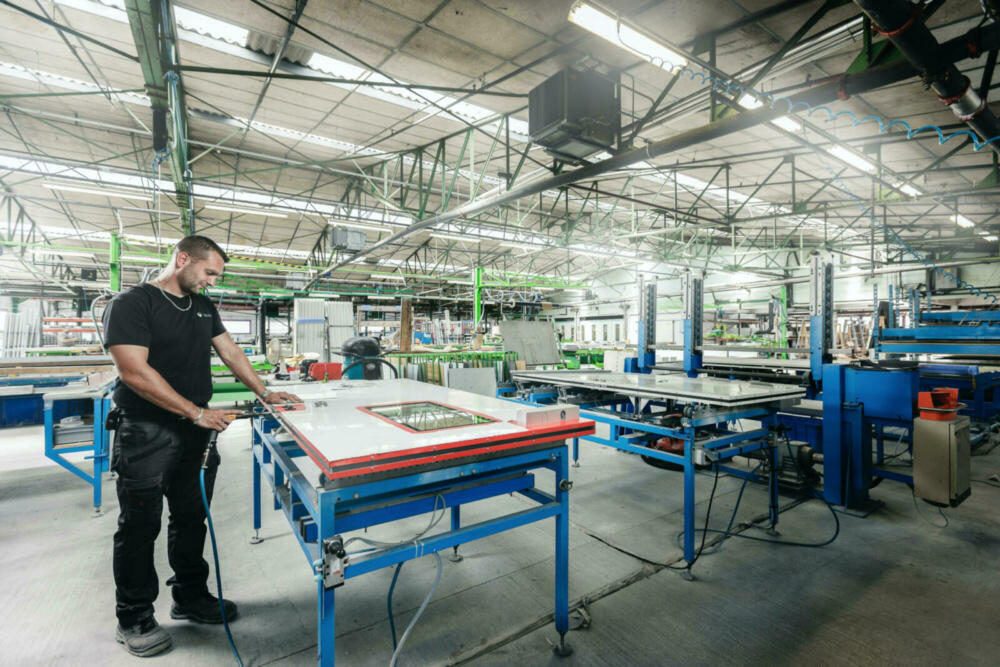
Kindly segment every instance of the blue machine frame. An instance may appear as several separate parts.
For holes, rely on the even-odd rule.
[[[114,382],[99,387],[79,392],[54,392],[44,395],[44,414],[45,456],[83,480],[93,487],[93,497],[94,513],[98,516],[102,514],[102,474],[109,471],[110,457],[110,434],[104,427],[107,415],[112,405],[111,396]],[[57,416],[66,411],[66,404],[75,402],[79,403],[85,401],[92,402],[92,440],[88,442],[65,444],[55,444],[55,428]],[[92,468],[90,472],[65,458],[64,455],[73,452],[91,452]]]
[[[888,327],[880,328],[877,322],[873,333],[876,356],[895,357],[904,354],[945,354],[995,357],[1000,354],[1000,311],[923,311],[919,292],[910,289],[909,299],[912,316],[911,327],[897,327],[897,308],[890,288]],[[920,365],[921,375],[921,391],[944,387],[959,389],[960,400],[964,405],[960,413],[969,416],[982,430],[973,437],[973,446],[983,441],[1000,417],[1000,372],[981,369],[978,364],[958,364],[925,363]]]
[[[809,396],[822,399],[822,416],[802,414],[805,411],[780,412],[767,418],[766,424],[785,426],[796,439],[805,441],[824,457],[824,482],[822,494],[828,502],[854,509],[867,509],[871,506],[868,490],[877,478],[894,479],[911,485],[913,476],[885,467],[886,428],[901,430],[900,441],[910,442],[920,380],[917,370],[886,370],[851,367],[832,363],[834,311],[833,266],[817,255],[811,257],[809,354],[810,376]],[[683,371],[690,376],[696,376],[703,365],[701,323],[703,289],[701,280],[686,272],[682,279],[684,306]],[[737,418],[756,419],[760,418],[743,415]],[[1000,312],[992,319],[1000,321]]]
[[[643,418],[661,416],[651,412],[652,408],[664,405],[656,400],[636,405],[623,395],[604,402],[579,404],[581,417],[609,426],[609,438],[604,438],[596,434],[573,439],[573,467],[579,467],[579,440],[584,440],[620,450],[675,464],[683,469],[684,559],[692,563],[696,557],[695,520],[695,468],[701,463],[695,460],[696,447],[705,451],[707,462],[734,476],[761,482],[763,478],[757,474],[723,464],[734,457],[762,450],[774,465],[775,461],[774,441],[769,427],[774,425],[776,409],[760,407],[713,411],[701,417],[685,418],[679,428],[662,427]],[[526,388],[519,399],[498,392],[498,396],[532,405],[542,405],[559,401],[559,392],[552,387]],[[676,454],[647,446],[662,437],[675,438],[684,442],[684,454]],[[760,420],[765,427],[744,432],[728,430],[723,425],[742,419]],[[772,507],[777,501],[777,479],[772,475],[769,488]],[[698,430],[713,427],[717,432],[710,438],[698,437]],[[773,524],[778,523],[776,514],[772,519]]]
[[[272,491],[274,509],[284,513],[317,581],[318,657],[319,665],[335,665],[335,590],[348,579],[438,551],[457,548],[462,544],[554,516],[555,522],[555,626],[560,635],[560,647],[565,648],[564,636],[568,629],[569,497],[568,452],[565,444],[484,461],[456,465],[427,472],[333,488],[314,487],[306,480],[320,472],[310,463],[304,471],[295,462],[307,454],[296,442],[275,437],[276,419],[263,414],[253,419],[253,527],[256,535],[261,525],[261,480],[266,480]],[[355,555],[344,554],[342,534],[433,511],[440,497],[451,511],[451,530],[373,552]],[[537,506],[474,524],[461,526],[461,504],[516,492],[536,502]],[[549,469],[555,473],[555,490],[550,494],[535,487],[533,470]]]

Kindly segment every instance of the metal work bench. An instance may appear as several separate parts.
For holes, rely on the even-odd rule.
[[[594,422],[580,419],[575,406],[525,407],[511,402],[408,380],[357,380],[282,386],[305,400],[301,410],[270,406],[253,418],[253,524],[255,535],[261,524],[262,481],[267,481],[274,508],[284,513],[316,579],[318,602],[318,658],[320,665],[334,665],[335,590],[353,577],[449,548],[456,554],[461,544],[554,516],[555,520],[555,626],[561,637],[557,648],[569,652],[563,636],[568,629],[568,540],[569,482],[566,440],[594,433]],[[434,511],[450,509],[450,529],[363,553],[350,553],[350,532]],[[461,525],[461,504],[517,492],[538,505],[470,525]],[[555,486],[550,493],[535,487],[535,470],[552,470]]]
[[[82,387],[68,387],[43,393],[45,446],[45,456],[82,479],[93,487],[94,516],[102,516],[102,475],[109,470],[110,456],[110,442],[109,433],[104,427],[106,418],[112,404],[111,394],[116,381],[110,380],[98,385]],[[91,452],[92,468],[90,472],[65,458],[65,454],[72,452]],[[58,421],[59,415],[79,411],[80,421],[69,423]],[[86,403],[92,404],[84,409]]]
[[[522,371],[511,374],[521,387],[520,398],[531,402],[549,400],[572,401],[580,406],[582,416],[607,425],[610,431],[607,438],[595,435],[582,436],[586,440],[682,467],[684,480],[684,559],[690,563],[696,558],[694,507],[695,470],[697,465],[712,465],[735,476],[759,480],[754,473],[724,464],[735,456],[756,455],[774,460],[774,439],[770,430],[779,408],[796,403],[806,392],[804,388],[791,385],[668,374],[625,373],[609,371]],[[743,419],[760,421],[761,428],[744,431],[729,428],[728,424]],[[683,453],[667,451],[654,445],[663,438],[683,446]],[[772,475],[770,486],[771,503],[776,507],[777,495],[776,478]],[[578,465],[580,436],[573,440],[574,465]],[[662,419],[673,414],[679,417],[667,427]],[[777,522],[776,512],[771,520]]]

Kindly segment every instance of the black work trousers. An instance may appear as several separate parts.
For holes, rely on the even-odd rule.
[[[211,432],[181,419],[152,420],[126,415],[117,431],[112,457],[112,469],[117,472],[117,493],[120,509],[118,528],[114,536],[113,567],[116,589],[116,614],[122,627],[128,627],[153,614],[153,604],[158,594],[159,584],[154,564],[154,543],[160,531],[164,496],[168,503],[169,512],[167,542],[168,559],[174,575],[166,582],[171,586],[174,601],[182,603],[208,595],[207,580],[209,568],[202,555],[207,531],[199,481],[204,452]],[[219,459],[217,452],[212,450],[205,473],[206,496],[211,500]]]

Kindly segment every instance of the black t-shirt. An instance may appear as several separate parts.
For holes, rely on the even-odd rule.
[[[119,344],[148,347],[148,362],[177,393],[200,406],[205,406],[212,396],[211,357],[211,340],[226,331],[215,305],[205,295],[195,295],[178,298],[150,283],[142,283],[122,292],[112,300],[103,315],[105,348]],[[153,417],[176,416],[141,397],[123,382],[119,382],[114,393],[115,403],[128,413],[141,414]]]

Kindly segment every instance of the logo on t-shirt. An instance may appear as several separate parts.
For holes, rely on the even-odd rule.
[[[208,313],[200,312],[196,312],[196,316],[200,318],[210,318],[212,314]]]

